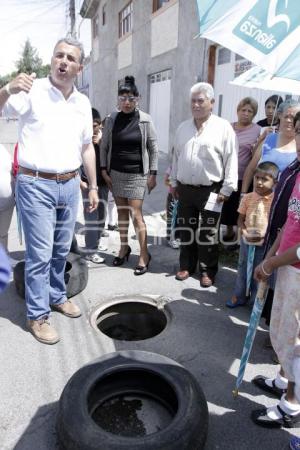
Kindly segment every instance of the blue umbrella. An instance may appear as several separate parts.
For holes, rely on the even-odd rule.
[[[247,298],[250,294],[250,288],[253,272],[253,265],[255,254],[255,245],[250,245],[249,243],[248,247],[247,264],[247,273],[246,292],[246,296]]]
[[[233,392],[234,396],[237,396],[239,388],[242,382],[248,360],[250,355],[254,340],[256,332],[261,316],[267,293],[268,287],[266,282],[259,282],[257,293],[251,315],[243,349],[237,378],[235,388]]]
[[[200,23],[200,37],[206,38],[219,44],[248,59],[258,66],[279,77],[296,80],[300,80],[300,68],[299,64],[300,54],[300,15],[299,0],[197,0]]]
[[[172,214],[171,219],[171,231],[175,230],[177,218],[178,206],[178,200],[174,199],[173,199],[171,203]]]
[[[0,293],[1,293],[9,282],[10,275],[11,271],[11,268],[9,260],[5,251],[3,247],[0,244]]]

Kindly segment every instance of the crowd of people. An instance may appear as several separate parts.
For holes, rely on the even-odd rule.
[[[174,135],[170,165],[164,179],[167,185],[167,239],[173,248],[179,248],[179,269],[174,277],[181,282],[197,272],[202,289],[208,288],[215,283],[218,270],[219,241],[228,246],[238,242],[239,254],[237,277],[232,296],[225,304],[228,308],[254,304],[258,281],[268,281],[269,288],[264,313],[270,331],[271,343],[282,366],[275,380],[259,376],[252,381],[255,385],[279,398],[280,402],[274,407],[254,412],[252,418],[258,425],[275,427],[300,425],[300,152],[300,104],[293,100],[284,101],[280,96],[271,96],[266,102],[266,119],[253,123],[259,106],[252,97],[243,98],[237,106],[237,122],[231,123],[213,114],[214,90],[209,83],[200,82],[190,88],[191,117],[180,124]],[[85,230],[85,258],[96,264],[106,261],[100,253],[110,194],[117,208],[118,224],[111,225],[120,235],[120,249],[112,264],[117,268],[130,258],[131,248],[128,242],[128,229],[131,218],[140,248],[138,262],[133,273],[138,276],[148,272],[151,259],[147,244],[147,231],[142,210],[145,193],[155,188],[158,168],[158,143],[151,117],[138,108],[139,93],[133,76],[127,76],[118,88],[118,107],[102,121],[99,112],[91,106],[87,97],[77,91],[74,82],[82,67],[84,55],[82,44],[68,37],[57,42],[54,49],[49,77],[35,80],[35,74],[20,74],[0,90],[0,107],[4,116],[16,116],[19,120],[18,151],[18,169],[15,181],[9,174],[1,193],[1,243],[7,251],[7,239],[14,203],[12,194],[14,190],[18,217],[25,239],[25,288],[28,329],[39,342],[53,345],[61,338],[49,322],[51,308],[73,319],[82,315],[79,307],[67,299],[64,278],[66,257],[75,240],[74,230],[81,190],[84,206]],[[7,259],[1,251],[0,288],[7,282]],[[1,161],[9,168],[10,162],[7,152],[1,147]],[[252,271],[249,276],[249,256],[252,255]],[[220,233],[220,224],[226,225],[226,233]]]

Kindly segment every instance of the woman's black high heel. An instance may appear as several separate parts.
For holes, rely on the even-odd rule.
[[[137,266],[136,267],[134,271],[134,275],[141,275],[147,272],[148,270],[149,264],[151,260],[151,255],[152,254],[148,253],[148,263],[144,266],[139,265]]]
[[[127,251],[125,255],[123,257],[119,257],[119,256],[114,258],[113,262],[113,266],[120,266],[124,264],[126,258],[127,262],[128,261],[131,251],[131,247],[128,245]]]

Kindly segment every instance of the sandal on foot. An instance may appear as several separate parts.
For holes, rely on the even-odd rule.
[[[272,386],[268,386],[265,381],[267,378],[263,376],[258,376],[253,379],[252,378],[252,383],[256,385],[258,387],[266,392],[270,393],[279,399],[281,399],[282,395],[286,393],[288,389],[283,389],[276,386],[275,381],[275,379],[272,380]]]
[[[235,308],[239,306],[245,306],[246,302],[241,300],[236,299],[238,300],[235,302],[234,303],[232,298],[230,299],[226,302],[226,306],[229,308]]]
[[[282,417],[278,419],[271,419],[267,414],[267,408],[262,409],[258,410],[254,410],[251,415],[251,417],[255,424],[268,428],[282,428],[280,427],[289,428],[297,428],[300,424],[300,412],[295,415],[290,415],[284,412],[281,407],[277,405],[278,410]]]

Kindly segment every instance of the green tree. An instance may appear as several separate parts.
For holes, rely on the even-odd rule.
[[[43,78],[48,76],[50,72],[50,64],[46,64],[46,65],[41,66],[38,71],[37,73],[37,77],[39,78]]]
[[[19,73],[15,71],[11,73],[3,76],[0,76],[0,88],[1,88],[15,78],[18,74]]]
[[[21,57],[16,63],[16,71],[6,75],[0,76],[0,88],[2,87],[16,77],[18,73],[24,72],[25,73],[30,74],[35,71],[37,78],[42,78],[47,76],[50,71],[50,64],[44,65],[43,64],[42,60],[39,56],[37,50],[31,44],[28,38],[25,43],[21,52]]]
[[[24,45],[21,55],[20,59],[16,61],[16,67],[18,72],[20,73],[22,72],[30,74],[30,73],[38,71],[42,65],[42,59],[38,56],[38,52],[37,51],[31,44],[29,39],[27,38]]]

